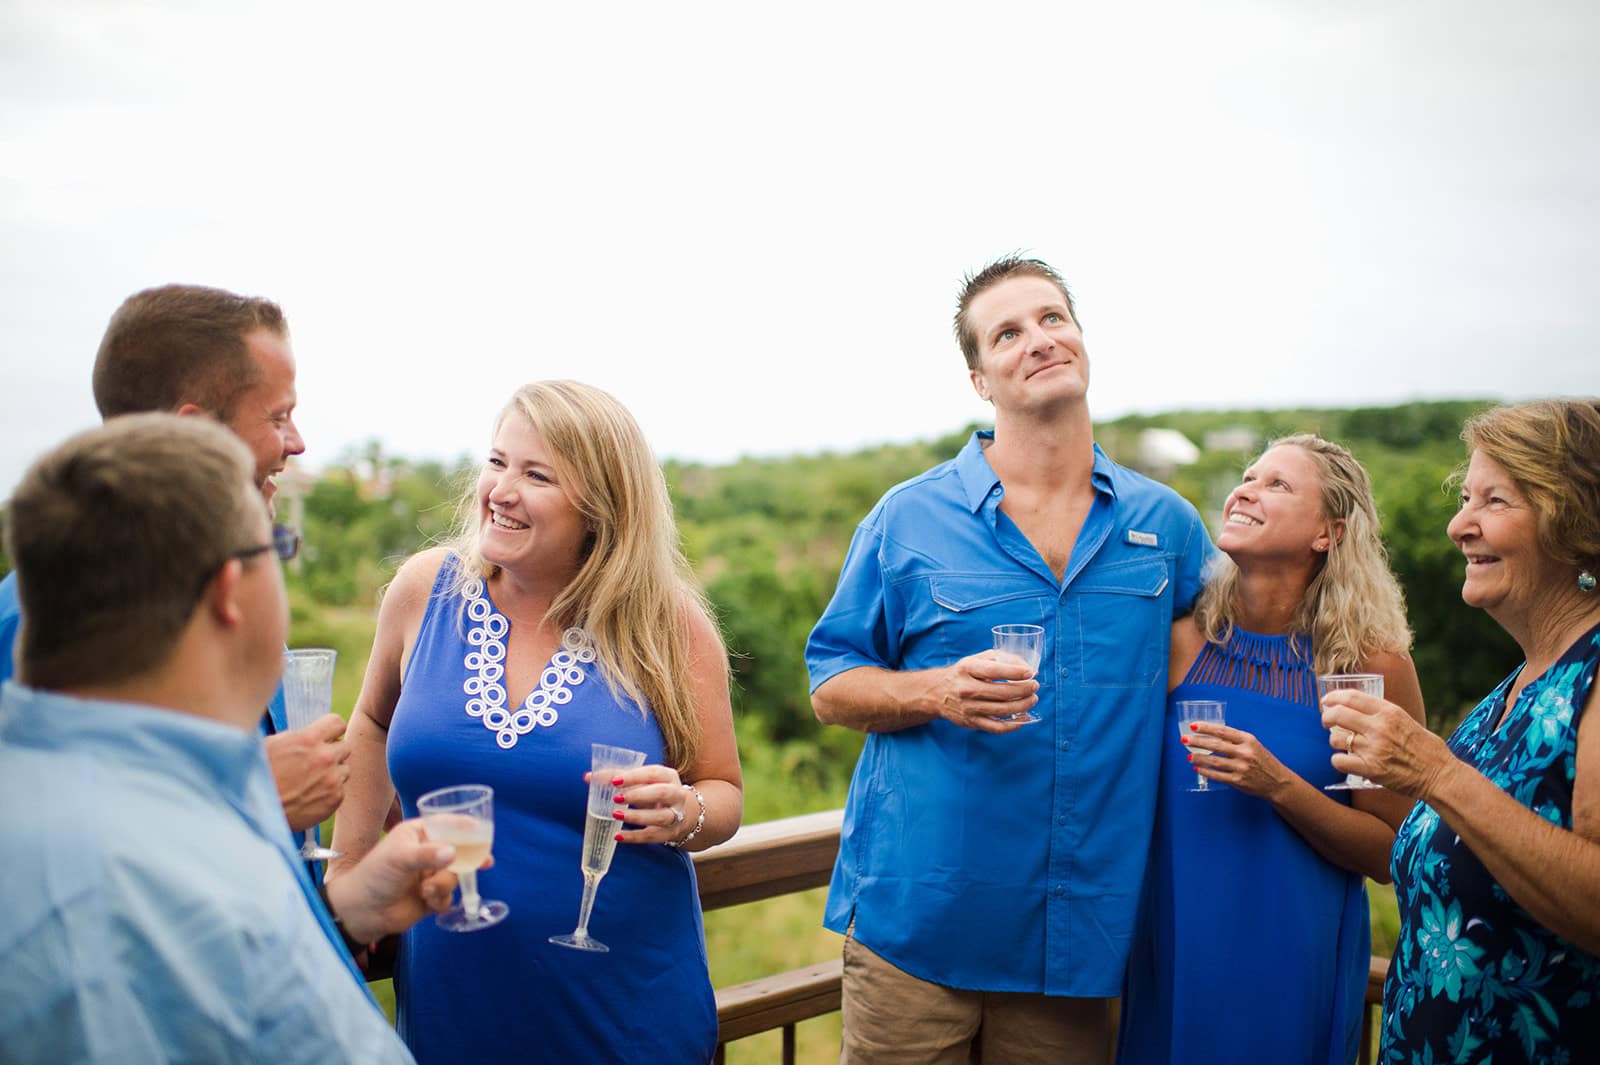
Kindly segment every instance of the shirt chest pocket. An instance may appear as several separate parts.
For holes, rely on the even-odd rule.
[[[1169,572],[1165,559],[1152,559],[1101,569],[1080,578],[1075,588],[1078,596],[1078,629],[1083,673],[1082,681],[1086,686],[1112,688],[1143,688],[1155,683],[1167,667],[1171,620]]]
[[[1004,624],[1027,624],[1044,625],[1054,598],[1032,579],[987,574],[936,576],[929,581],[929,626],[936,638],[940,654],[946,663],[993,648],[992,627]]]

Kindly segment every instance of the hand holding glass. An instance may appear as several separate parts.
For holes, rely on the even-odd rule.
[[[1205,722],[1224,724],[1224,703],[1219,701],[1194,700],[1196,701],[1178,701],[1176,705],[1180,736],[1187,737],[1192,731],[1189,727],[1191,723]],[[1209,792],[1209,780],[1196,770],[1198,785],[1187,790],[1193,792]],[[1196,749],[1189,752],[1192,757],[1212,757],[1211,752]]]
[[[1044,630],[1042,626],[1030,624],[1006,624],[992,627],[993,646],[994,652],[1019,658],[1036,676],[1042,660]],[[997,720],[1024,723],[1036,722],[1042,719],[1030,710],[1024,710]]]
[[[1329,692],[1339,690],[1354,690],[1381,698],[1383,694],[1383,676],[1378,674],[1336,674],[1317,677],[1319,703]],[[1375,789],[1381,786],[1356,773],[1349,773],[1344,782],[1326,786],[1325,790],[1352,790]],[[1351,753],[1355,734],[1350,734],[1350,741],[1345,753]]]
[[[585,881],[577,925],[573,933],[549,937],[549,942],[574,949],[595,952],[607,952],[609,948],[588,934],[588,925],[599,883],[609,869],[615,850],[619,825],[614,815],[613,780],[617,771],[642,766],[646,756],[643,752],[600,744],[592,744],[585,830],[580,868]]]
[[[337,653],[330,648],[285,650],[283,679],[287,724],[290,730],[307,727],[331,712],[334,669]],[[313,842],[313,830],[308,829],[299,854],[306,860],[326,860],[341,857],[341,853]]]
[[[456,856],[447,868],[458,875],[461,892],[461,903],[438,915],[436,921],[439,927],[451,932],[470,932],[490,927],[506,917],[510,908],[502,901],[481,899],[477,891],[476,872],[491,855],[493,836],[493,789],[480,785],[464,785],[435,790],[420,797],[416,804],[429,840],[452,845]]]

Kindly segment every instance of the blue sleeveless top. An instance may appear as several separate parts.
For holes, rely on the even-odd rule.
[[[580,864],[591,743],[600,742],[646,751],[648,764],[664,761],[664,742],[653,715],[609,691],[582,631],[570,629],[527,700],[505,692],[503,662],[509,625],[478,580],[460,597],[443,597],[457,560],[442,564],[405,675],[387,741],[388,767],[407,817],[416,816],[415,799],[437,787],[473,783],[494,788],[494,866],[477,874],[481,896],[507,902],[510,916],[490,930],[446,933],[427,917],[403,936],[395,977],[398,1031],[420,1063],[657,1062],[705,1065],[714,1055],[718,1026],[690,855],[662,845],[618,844],[612,866],[599,885],[589,931],[610,948],[609,953],[585,953],[550,944],[547,937],[575,928],[582,887]]]
[[[1225,724],[1251,733],[1287,767],[1317,788],[1340,781],[1318,710],[1310,645],[1302,638],[1255,635],[1236,629],[1224,645],[1207,643],[1181,684],[1170,693],[1164,725],[1155,830],[1140,923],[1124,990],[1118,1049],[1119,1065],[1261,1065],[1346,1065],[1356,1059],[1370,956],[1370,928],[1364,878],[1329,863],[1265,801],[1214,781],[1206,792],[1190,792],[1198,780],[1181,741],[1176,706],[1181,699],[1225,702]],[[1348,803],[1348,792],[1331,792],[1336,801]]]
[[[1399,830],[1392,866],[1402,926],[1385,991],[1381,1062],[1471,1061],[1563,1063],[1600,1060],[1600,960],[1546,929],[1513,900],[1434,809],[1419,802]],[[1509,715],[1505,711],[1508,689],[1524,667],[1518,667],[1459,726],[1448,742],[1452,752],[1544,819],[1570,831],[1578,727],[1600,663],[1600,625],[1578,640],[1550,669],[1524,687]]]

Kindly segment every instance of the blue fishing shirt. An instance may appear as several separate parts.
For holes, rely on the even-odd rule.
[[[808,640],[806,654],[812,690],[839,673],[863,666],[907,671],[941,667],[992,647],[992,625],[1029,622],[1046,628],[1036,723],[1000,736],[959,727],[941,719],[902,730],[869,734],[852,780],[824,924],[855,939],[899,968],[926,981],[964,989],[1110,998],[1120,992],[1152,833],[1171,623],[1190,609],[1214,550],[1197,511],[1169,488],[1117,465],[1095,446],[1091,505],[1062,581],[999,506],[1005,490],[982,452],[993,433],[979,432],[954,459],[888,491],[859,526],[841,571],[836,593]]]
[[[0,684],[12,678],[15,671],[14,653],[21,613],[17,590],[17,582],[14,571],[0,579]]]

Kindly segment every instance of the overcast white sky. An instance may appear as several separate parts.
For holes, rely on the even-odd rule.
[[[289,315],[300,364],[301,422],[314,466],[373,436],[396,454],[448,458],[484,447],[491,415],[522,381],[573,376],[612,390],[634,410],[661,456],[714,460],[927,438],[982,417],[947,327],[960,274],[1009,249],[1027,249],[1059,266],[1076,292],[1094,371],[1090,404],[1098,417],[1196,407],[1335,405],[1440,397],[1600,393],[1600,7],[1592,3],[1365,0],[910,3],[351,4],[0,0],[0,498],[39,451],[94,420],[88,374],[104,321],[128,293],[169,280],[207,283],[278,299]]]

